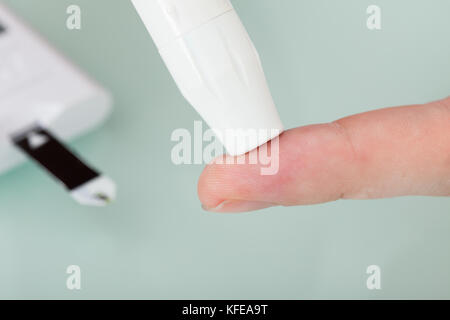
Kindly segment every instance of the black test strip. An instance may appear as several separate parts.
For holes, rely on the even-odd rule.
[[[99,173],[89,167],[74,154],[70,151],[47,130],[39,126],[35,126],[30,129],[12,137],[13,143],[29,156],[50,172],[50,173],[64,184],[68,190],[72,190],[99,176]]]

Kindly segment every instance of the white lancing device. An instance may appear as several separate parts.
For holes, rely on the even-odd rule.
[[[164,61],[182,94],[215,132],[230,155],[240,155],[254,149],[276,137],[283,131],[283,126],[268,87],[259,56],[245,28],[229,0],[131,0],[154,41]]]

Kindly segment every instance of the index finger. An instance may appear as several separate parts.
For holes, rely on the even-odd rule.
[[[377,110],[345,118],[332,123],[302,127],[285,132],[279,139],[279,172],[272,176],[260,175],[261,164],[245,164],[239,165],[213,164],[206,167],[200,178],[198,188],[199,197],[205,209],[220,212],[234,212],[249,211],[276,205],[298,205],[313,204],[343,199],[369,199],[409,195],[450,196],[450,98],[426,104]]]

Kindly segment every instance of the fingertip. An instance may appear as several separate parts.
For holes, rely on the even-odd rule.
[[[273,206],[278,204],[281,192],[286,184],[286,173],[281,171],[280,159],[282,152],[287,162],[290,162],[286,149],[295,150],[295,148],[286,148],[286,146],[293,143],[293,139],[288,137],[296,135],[291,132],[284,132],[280,138],[272,141],[244,155],[236,157],[226,156],[216,158],[212,163],[206,166],[199,179],[198,184],[198,194],[203,208],[208,211],[221,212],[244,212],[257,210]],[[293,167],[292,164],[285,167]],[[269,165],[266,160],[269,160]]]
[[[337,168],[346,169],[346,163],[348,155],[348,147],[343,141],[342,135],[337,133],[333,125],[314,125],[287,131],[280,136],[279,141],[272,141],[244,156],[238,157],[226,157],[226,162],[215,161],[206,167],[200,177],[198,185],[198,194],[203,207],[210,211],[231,212],[251,211],[277,205],[283,205],[287,206],[317,203],[335,200],[340,197],[342,184],[336,185],[333,180],[339,180],[341,173]],[[263,160],[264,155],[270,155],[269,162]],[[256,164],[249,161],[256,158]]]
[[[202,204],[202,208],[206,211],[216,213],[237,213],[250,212],[264,209],[276,206],[278,205],[276,203],[272,203],[256,201],[229,200],[225,200],[215,207],[208,207]]]
[[[225,200],[252,200],[252,191],[257,183],[258,169],[258,165],[251,165],[245,162],[249,154],[237,157],[223,156],[217,158],[210,164],[206,166],[199,179],[198,186],[198,192],[199,198],[204,208],[215,208],[222,204]]]
[[[224,176],[219,172],[219,168],[214,161],[212,163],[208,164],[201,174],[199,178],[198,185],[198,195],[203,209],[207,210],[211,208],[215,208],[219,206],[221,202],[225,200],[221,194],[220,187],[224,183],[220,179],[221,176]]]

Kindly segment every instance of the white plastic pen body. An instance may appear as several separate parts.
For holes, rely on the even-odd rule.
[[[245,28],[229,0],[132,0],[134,5],[152,37],[165,63],[183,95],[215,132],[222,142],[230,155],[240,155],[254,149],[279,135],[284,129],[268,87],[259,56]]]

